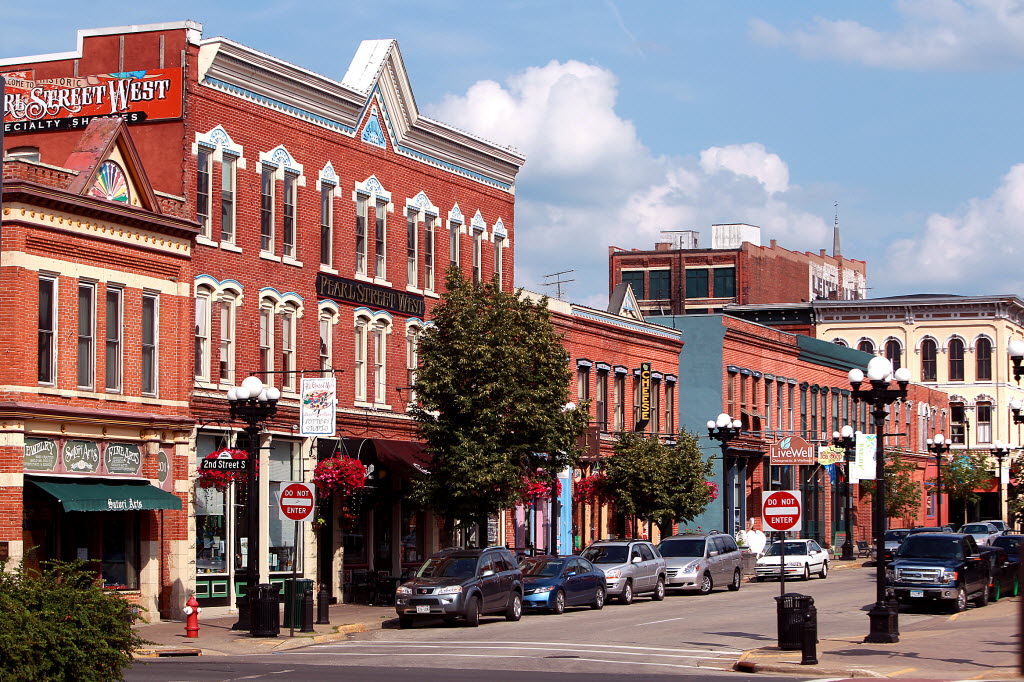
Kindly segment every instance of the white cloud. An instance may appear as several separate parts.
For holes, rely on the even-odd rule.
[[[1024,0],[903,0],[896,5],[903,23],[892,31],[879,30],[851,20],[834,20],[817,17],[805,28],[786,31],[757,18],[750,22],[750,37],[765,46],[790,48],[807,57],[836,59],[876,67],[901,69],[970,68],[985,65],[1004,66],[1009,62],[1024,62]]]
[[[988,197],[972,199],[953,215],[932,214],[926,221],[923,232],[920,236],[896,241],[889,251],[886,267],[882,271],[891,284],[910,286],[919,291],[923,285],[942,292],[958,290],[999,293],[1020,292],[1024,283],[1019,273],[1019,244],[1024,231],[1024,164],[1017,164],[1010,169],[997,189]]]
[[[604,68],[575,61],[551,62],[544,66],[529,68],[502,83],[479,81],[461,95],[449,95],[425,110],[433,117],[492,140],[512,145],[525,154],[527,161],[517,181],[515,236],[517,283],[537,289],[545,274],[576,267],[575,281],[568,286],[569,297],[580,302],[607,299],[608,245],[650,249],[666,229],[697,229],[707,233],[709,225],[716,222],[745,222],[762,225],[764,242],[774,237],[790,249],[826,247],[828,232],[825,220],[794,208],[787,198],[790,171],[782,159],[758,143],[711,147],[680,158],[653,155],[642,142],[634,125],[616,114],[617,83],[614,74]],[[710,246],[710,236],[703,236],[703,246]]]

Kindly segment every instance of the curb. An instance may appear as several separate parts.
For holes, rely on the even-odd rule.
[[[836,668],[818,665],[809,665],[805,666],[798,663],[759,663],[745,659],[761,649],[751,649],[743,652],[733,667],[733,671],[748,673],[786,673],[795,675],[822,676],[831,676],[851,678],[888,678],[883,673],[861,668]]]

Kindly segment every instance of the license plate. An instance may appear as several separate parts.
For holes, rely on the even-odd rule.
[[[924,590],[910,590],[908,595],[912,598],[924,598]]]
[[[415,607],[417,613],[426,614],[430,613],[430,605],[419,605]]]

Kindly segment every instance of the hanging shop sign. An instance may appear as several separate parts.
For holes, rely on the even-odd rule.
[[[640,380],[640,384],[639,388],[640,394],[639,418],[635,426],[634,430],[638,432],[644,430],[650,421],[651,417],[651,362],[641,363],[639,376]]]
[[[53,471],[56,466],[58,458],[58,452],[57,443],[51,439],[30,437],[25,439],[23,455],[23,466],[26,471]]]
[[[127,443],[108,443],[104,451],[104,462],[108,473],[137,475],[141,468],[141,451],[138,445]]]
[[[770,445],[769,456],[771,465],[812,465],[816,463],[816,457],[815,448],[799,436],[790,436]]]
[[[93,118],[119,116],[129,124],[181,118],[183,109],[183,68],[177,67],[91,75],[35,79],[33,70],[5,72],[6,88],[4,96],[4,134],[33,133],[84,129]]]
[[[843,449],[833,445],[827,446],[819,446],[817,461],[821,465],[826,466],[838,463],[844,461],[845,457],[845,452]]]
[[[329,378],[302,378],[301,383],[300,422],[300,435],[305,436],[334,436],[336,431],[336,414],[337,410],[336,383],[335,377]]]
[[[157,460],[157,477],[159,482],[163,484],[167,481],[169,473],[169,461],[166,455],[163,451],[160,451]]]
[[[855,446],[855,456],[850,468],[849,479],[850,483],[856,483],[861,480],[875,480],[875,460],[877,440],[877,435],[857,432]]]
[[[326,273],[317,273],[316,288],[318,296],[341,302],[349,302],[406,315],[423,318],[425,314],[425,300],[423,296],[360,281],[344,278]]]
[[[65,443],[62,458],[65,470],[71,473],[95,473],[98,469],[100,461],[100,453],[98,444],[92,441],[78,440],[70,440]]]

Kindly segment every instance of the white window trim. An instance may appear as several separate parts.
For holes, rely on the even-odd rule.
[[[449,264],[451,264],[451,255],[454,240],[455,252],[455,266],[461,270],[462,265],[461,256],[461,235],[466,233],[466,229],[464,216],[457,203],[453,207],[453,209],[447,213],[446,231],[449,239]]]
[[[40,272],[37,282],[48,281],[52,283],[52,304],[53,320],[50,343],[50,356],[52,381],[38,381],[38,365],[36,369],[37,384],[41,386],[56,386],[59,379],[59,345],[58,341],[60,337],[59,294],[59,275]],[[38,289],[36,300],[37,308],[37,321],[38,319]]]
[[[414,260],[416,275],[407,281],[407,290],[419,293],[427,291],[434,291],[436,285],[437,271],[436,265],[437,259],[437,246],[436,233],[438,218],[440,212],[437,206],[433,205],[425,192],[421,191],[414,197],[406,201],[406,217],[414,216],[416,238]],[[423,223],[424,233],[429,229],[434,230],[433,241],[433,257],[432,272],[435,286],[427,286],[426,275],[426,262],[423,260],[424,272],[424,281],[420,282],[419,271],[420,261],[425,253],[420,242],[419,223]]]
[[[142,384],[141,367],[145,364],[141,362],[141,353],[142,347],[140,334],[140,392],[142,396],[155,397],[159,395],[160,385],[159,377],[160,347],[160,296],[158,292],[144,291],[142,297],[142,304],[148,299],[153,300],[153,371],[153,390],[149,392],[141,389]],[[140,331],[141,329],[141,309],[140,311]]]
[[[104,391],[113,394],[120,394],[124,392],[124,344],[125,340],[124,327],[124,307],[125,299],[123,287],[107,284],[104,294],[105,303],[104,324],[104,354],[105,358],[104,371]],[[107,364],[109,360],[107,349],[109,333],[106,327],[107,317],[106,305],[108,305],[107,298],[112,293],[116,293],[118,298],[117,345],[116,372],[117,376],[116,387],[111,388],[106,385],[107,379]]]
[[[197,236],[196,242],[209,246],[229,246],[213,238],[213,221],[212,208],[214,204],[213,168],[214,164],[220,164],[223,172],[223,163],[225,154],[233,156],[235,161],[234,168],[234,191],[235,195],[233,204],[234,216],[234,240],[229,244],[233,247],[238,235],[237,210],[238,199],[237,180],[237,171],[247,167],[243,146],[235,143],[222,125],[217,125],[206,133],[195,133],[194,140],[191,146],[191,152],[193,156],[198,156],[200,145],[211,151],[210,158],[210,209],[208,213],[210,217],[209,235],[201,235]],[[221,205],[218,199],[217,206]]]
[[[83,385],[78,382],[77,347],[79,336],[77,332],[77,322],[80,311],[80,307],[76,305],[76,389],[86,391],[96,391],[98,384],[96,373],[97,335],[97,320],[96,316],[97,306],[97,283],[92,281],[79,280],[76,290],[76,304],[79,290],[84,287],[88,287],[92,289],[91,304],[91,357],[89,361],[91,385]]]
[[[229,316],[230,337],[228,341],[228,360],[229,372],[227,377],[223,372],[219,373],[218,381],[221,386],[234,386],[237,374],[237,310],[241,304],[242,296],[241,290],[230,286],[222,286],[217,292],[216,303],[221,304],[228,302],[231,304],[227,309]],[[223,320],[220,316],[219,320],[218,347],[218,364],[220,364],[223,340]],[[221,317],[226,313],[224,305],[218,305]]]
[[[334,359],[334,329],[338,324],[340,320],[340,308],[334,301],[326,300],[322,300],[318,302],[318,341],[321,341],[321,325],[324,321],[329,323],[326,339],[326,355],[318,353],[318,359],[322,364],[325,357],[329,369],[333,369]],[[324,371],[321,367],[321,375],[324,377],[330,377],[335,375],[332,371]]]
[[[393,286],[387,279],[387,248],[388,225],[387,214],[395,212],[391,193],[385,189],[375,175],[371,175],[364,182],[355,182],[352,200],[357,202],[361,195],[367,199],[366,246],[366,268],[364,273],[358,273],[371,278],[369,281],[386,286]],[[384,257],[383,276],[377,276],[377,255],[375,249],[375,258],[372,265],[369,261],[369,242],[373,240],[376,245],[376,231],[377,207],[378,203],[384,203],[386,207],[384,218]],[[372,204],[374,210],[375,222],[371,225],[368,220],[369,208]],[[373,273],[371,276],[371,264]]]
[[[221,210],[219,215],[223,216],[223,180],[226,168],[230,168],[231,174],[232,199],[231,206],[231,218],[232,230],[230,239],[224,239],[223,232],[223,217],[221,220],[220,245],[224,247],[233,246],[237,248],[238,231],[237,214],[238,196],[237,173],[241,161],[241,157],[231,152],[222,153],[221,166],[221,172],[222,176],[220,190],[221,195],[218,204]]]
[[[296,394],[300,385],[297,372],[297,344],[298,334],[297,330],[299,318],[297,309],[292,302],[282,305],[279,313],[280,321],[282,361],[281,387],[283,392],[289,394]],[[290,330],[286,337],[284,321],[287,316],[291,318]],[[286,361],[285,352],[289,353]]]
[[[199,372],[194,372],[194,382],[208,384],[211,380],[212,351],[211,347],[212,341],[212,306],[216,298],[215,291],[205,284],[197,285],[194,301],[197,305],[199,300],[205,300],[205,306],[202,323],[202,336],[199,329],[193,329],[193,349],[197,339],[202,339],[203,351],[199,360]],[[197,328],[200,322],[196,304],[194,305],[195,325]],[[195,369],[195,362],[192,368]]]

